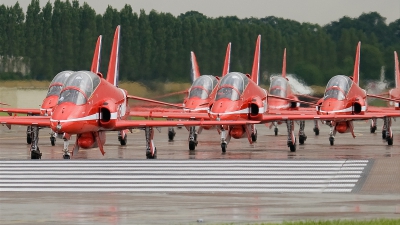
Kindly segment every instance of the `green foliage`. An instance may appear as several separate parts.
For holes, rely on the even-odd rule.
[[[41,9],[39,0],[32,0],[25,14],[17,2],[13,7],[0,6],[0,75],[2,79],[18,79],[23,72],[26,79],[50,80],[61,70],[89,70],[96,39],[102,33],[103,40],[101,72],[106,75],[115,26],[121,24],[120,80],[145,82],[158,81],[190,82],[190,51],[194,51],[197,57],[201,73],[221,76],[227,42],[232,42],[231,65],[230,70],[250,73],[253,61],[255,41],[258,34],[262,35],[260,68],[263,74],[281,73],[283,48],[287,48],[287,73],[295,73],[309,85],[324,85],[333,76],[339,74],[352,75],[355,51],[358,40],[362,42],[360,74],[362,79],[378,79],[381,66],[385,66],[388,80],[393,80],[393,51],[400,51],[400,19],[387,25],[384,18],[375,12],[365,13],[356,18],[344,17],[323,27],[318,25],[274,17],[240,19],[234,16],[210,18],[197,11],[190,11],[175,17],[168,13],[160,13],[153,10],[147,13],[142,9],[139,14],[133,13],[131,5],[126,5],[119,11],[109,6],[103,14],[98,14],[86,3],[80,4],[79,0],[72,0],[48,2]],[[24,62],[28,70],[15,70],[16,60],[6,61],[15,58]]]

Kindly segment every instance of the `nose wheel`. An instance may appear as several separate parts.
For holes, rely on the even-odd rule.
[[[274,131],[275,136],[279,135],[278,134],[278,128],[276,127],[275,126]]]
[[[227,148],[227,143],[221,143],[221,149],[223,153],[225,153]]]
[[[157,159],[157,150],[155,147],[154,152],[153,156],[150,151],[151,150],[146,151],[146,158],[149,159]]]
[[[329,137],[329,141],[331,146],[335,145],[334,144],[334,137]]]

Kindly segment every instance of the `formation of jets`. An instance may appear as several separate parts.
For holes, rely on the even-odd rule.
[[[323,97],[316,103],[300,101],[291,89],[286,76],[286,48],[284,51],[282,75],[272,78],[269,91],[259,86],[261,35],[257,37],[251,74],[230,71],[231,42],[228,44],[221,77],[210,75],[201,75],[195,54],[191,52],[192,69],[191,74],[193,82],[182,104],[168,103],[131,95],[125,90],[118,87],[119,73],[120,25],[115,31],[107,74],[105,78],[99,71],[102,36],[98,37],[90,71],[64,71],[57,74],[49,86],[48,93],[40,109],[5,108],[5,103],[1,103],[0,111],[8,112],[11,116],[0,116],[0,123],[11,129],[11,125],[20,125],[27,126],[27,141],[30,145],[31,159],[40,159],[42,155],[38,146],[39,128],[48,127],[52,130],[50,141],[53,146],[57,137],[64,139],[63,158],[68,159],[81,148],[97,148],[105,155],[104,144],[106,140],[106,133],[112,131],[118,132],[118,139],[121,145],[127,145],[127,133],[133,129],[141,129],[145,131],[146,149],[146,158],[151,159],[157,158],[157,151],[154,141],[154,127],[169,127],[168,138],[172,141],[175,135],[174,127],[185,127],[189,130],[188,147],[192,152],[198,144],[197,136],[204,129],[214,129],[220,136],[221,152],[226,152],[231,139],[247,138],[250,144],[257,141],[257,133],[256,124],[263,124],[273,126],[276,135],[278,130],[277,125],[285,123],[288,131],[287,142],[290,151],[296,151],[297,142],[303,145],[307,138],[304,131],[305,120],[315,120],[314,134],[319,135],[318,120],[330,127],[329,144],[333,146],[336,134],[350,132],[355,138],[353,120],[371,120],[371,132],[376,130],[376,118],[383,119],[382,137],[386,140],[388,145],[393,145],[393,133],[391,129],[392,117],[400,117],[400,74],[397,53],[395,52],[395,70],[396,88],[390,90],[388,97],[369,94],[359,86],[360,54],[361,42],[357,45],[353,76],[335,75],[328,83]],[[176,108],[136,108],[129,105],[130,98]],[[394,107],[368,107],[367,97],[379,98],[391,102]],[[294,121],[299,121],[300,127],[297,140],[294,130]],[[72,135],[76,135],[74,146],[70,150],[69,141]],[[132,116],[144,117],[148,120],[130,120]],[[300,107],[300,103],[308,104],[313,107]],[[165,118],[168,120],[151,120],[154,118]],[[16,116],[17,113],[27,114],[27,116]]]

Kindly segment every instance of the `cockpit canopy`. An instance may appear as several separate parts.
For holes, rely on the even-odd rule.
[[[72,71],[62,71],[55,76],[49,86],[49,89],[47,94],[46,97],[56,95],[58,96],[59,95],[66,80],[72,73],[75,73]]]
[[[202,75],[194,81],[191,88],[190,87],[189,95],[189,99],[192,98],[197,97],[201,99],[207,99],[218,83],[218,81],[214,76],[208,75]]]
[[[327,99],[332,98],[340,100],[344,100],[352,84],[352,80],[348,77],[343,75],[339,75],[332,77],[329,81],[326,88],[324,96],[324,99]]]
[[[215,100],[219,100],[220,99],[225,98],[229,99],[233,101],[239,100],[240,97],[247,86],[249,81],[247,76],[241,73],[237,72],[231,72],[224,76],[220,82],[218,91]]]
[[[60,94],[59,103],[67,102],[71,102],[77,104],[75,105],[80,105],[85,104],[99,84],[100,84],[100,80],[99,76],[89,71],[79,71],[70,75],[66,81]]]
[[[286,78],[279,76],[274,76],[276,77],[271,77],[271,80],[269,93],[272,95],[274,95],[287,98],[286,97],[287,93],[288,82]]]

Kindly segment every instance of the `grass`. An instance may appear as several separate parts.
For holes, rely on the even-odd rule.
[[[324,220],[316,221],[300,221],[292,222],[272,223],[254,223],[251,225],[399,225],[400,223],[400,219],[373,219],[371,220],[328,220],[322,221]]]

